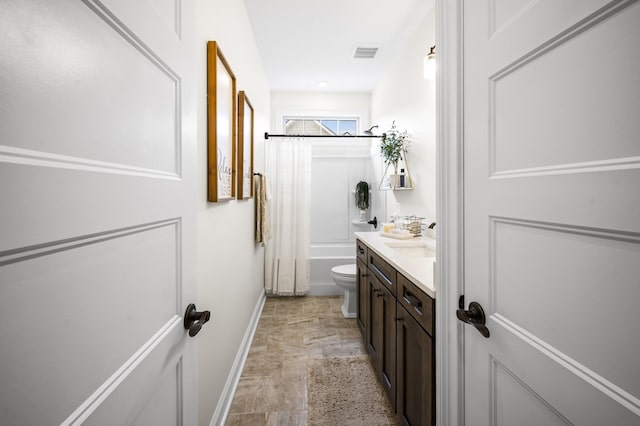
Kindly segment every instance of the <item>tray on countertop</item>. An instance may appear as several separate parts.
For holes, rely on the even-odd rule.
[[[391,238],[404,240],[405,239],[409,239],[414,238],[414,235],[410,233],[408,234],[398,234],[381,232],[381,236]]]

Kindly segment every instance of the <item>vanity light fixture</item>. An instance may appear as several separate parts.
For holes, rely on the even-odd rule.
[[[430,50],[424,58],[423,70],[424,74],[424,79],[432,80],[435,78],[436,70],[436,60],[435,56],[436,56],[435,50],[436,46],[435,45],[430,48]]]

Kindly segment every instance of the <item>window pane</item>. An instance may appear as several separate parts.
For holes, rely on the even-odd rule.
[[[355,129],[357,128],[356,124],[356,120],[340,120],[339,123],[338,134],[342,135],[346,132],[348,132],[352,135],[356,135],[357,130]]]
[[[321,124],[325,127],[329,129],[333,134],[337,134],[338,128],[338,120],[321,120]]]

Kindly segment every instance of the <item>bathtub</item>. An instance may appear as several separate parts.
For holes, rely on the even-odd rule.
[[[311,279],[309,295],[316,296],[322,296],[343,295],[345,292],[335,285],[331,276],[331,269],[335,266],[357,262],[355,254],[356,250],[355,243],[350,243],[341,244],[330,244],[316,245],[312,244],[310,248],[310,277]]]

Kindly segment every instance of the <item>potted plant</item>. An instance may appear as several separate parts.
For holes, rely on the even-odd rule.
[[[391,127],[386,133],[383,133],[380,144],[380,153],[383,159],[387,170],[391,164],[394,169],[394,180],[398,174],[398,164],[400,160],[403,160],[403,156],[410,141],[410,136],[406,130],[400,132],[397,128],[394,120]],[[396,187],[395,183],[391,186]]]

